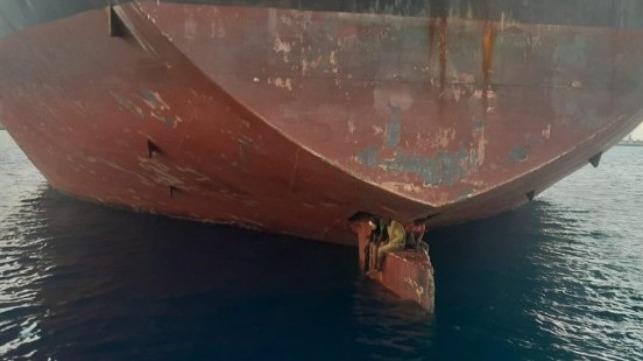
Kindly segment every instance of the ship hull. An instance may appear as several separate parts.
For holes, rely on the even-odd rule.
[[[642,32],[635,27],[520,24],[506,25],[499,19],[390,15],[250,7],[162,3],[141,1],[107,9],[97,8],[9,34],[0,41],[0,117],[15,140],[54,187],[70,195],[110,205],[194,220],[225,223],[326,241],[353,244],[348,218],[360,212],[407,221],[426,218],[435,227],[484,217],[517,207],[613,145],[639,123],[643,53]]]

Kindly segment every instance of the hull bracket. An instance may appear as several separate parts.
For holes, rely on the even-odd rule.
[[[120,17],[119,17],[112,4],[109,4],[107,9],[108,15],[108,32],[111,37],[124,37],[127,31],[125,25]]]
[[[602,156],[602,152],[600,152],[598,153],[589,159],[589,161],[592,165],[592,166],[596,168],[598,167]]]

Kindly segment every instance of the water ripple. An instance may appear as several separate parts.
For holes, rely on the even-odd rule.
[[[637,212],[642,208],[643,149],[617,149],[605,155],[600,169],[585,169],[554,187],[526,207],[491,219],[429,232],[429,238],[436,275],[436,315],[427,315],[360,276],[356,266],[354,249],[133,214],[71,200],[52,191],[7,138],[0,131],[0,167],[11,167],[11,177],[0,174],[0,247],[0,360],[65,360],[288,359],[459,360],[643,360],[643,228]]]
[[[566,180],[546,193],[545,198],[548,202],[542,204],[544,231],[548,238],[530,258],[536,266],[543,270],[537,281],[541,285],[539,297],[535,300],[531,311],[543,331],[556,335],[558,349],[575,354],[581,359],[592,360],[624,360],[643,359],[643,318],[641,298],[643,291],[643,240],[641,236],[643,229],[638,221],[633,222],[631,217],[636,215],[643,204],[640,199],[630,195],[641,188],[641,183],[617,181],[612,178],[641,173],[641,158],[630,154],[639,150],[617,150],[620,154],[632,163],[618,165],[630,171],[612,172],[614,165],[608,161],[599,183],[590,173],[602,170],[583,169],[575,178],[573,182]],[[593,178],[592,188],[601,188],[601,192],[582,192],[582,198],[576,189],[585,183],[589,184]],[[585,210],[579,218],[578,209]],[[618,198],[618,202],[606,201]]]

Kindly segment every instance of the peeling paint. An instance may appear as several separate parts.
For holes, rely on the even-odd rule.
[[[478,89],[474,91],[473,96],[474,98],[479,99],[494,99],[496,98],[496,94],[493,90],[487,89]]]
[[[178,124],[182,122],[182,120],[178,115],[167,114],[171,109],[169,105],[164,101],[159,93],[149,90],[143,90],[140,96],[144,103],[151,109],[150,114],[151,117],[159,120],[165,124],[173,128],[176,128]]]
[[[551,136],[551,131],[552,127],[551,124],[548,124],[546,128],[541,132],[543,138],[547,140],[549,140]]]
[[[403,111],[410,109],[413,103],[413,98],[410,89],[404,85],[404,87],[388,88],[373,88],[373,97],[375,108],[383,114],[390,114],[390,107],[396,107]]]
[[[178,123],[182,122],[181,118],[177,116],[172,116],[156,114],[157,113],[151,113],[150,115],[154,118],[158,119],[159,120],[165,124],[171,127],[175,128]]]
[[[184,187],[184,182],[178,178],[170,174],[170,168],[166,165],[160,163],[154,158],[138,157],[139,165],[141,168],[146,170],[152,173],[152,180],[156,183],[165,186]]]
[[[403,191],[411,193],[411,192],[418,193],[422,192],[423,188],[415,185],[414,184],[399,182],[384,182],[380,184],[384,187],[384,188],[389,189],[396,191],[398,191],[403,190]]]
[[[462,146],[460,150],[453,152],[442,151],[430,157],[424,157],[399,151],[390,159],[381,159],[380,154],[377,148],[370,146],[358,153],[356,160],[360,163],[372,168],[382,169],[388,172],[398,172],[410,174],[414,174],[422,180],[425,187],[429,187],[439,185],[451,186],[464,178],[471,170],[475,169],[475,164],[472,160],[477,160],[477,150],[468,150]]]
[[[167,104],[162,98],[159,93],[149,90],[142,90],[141,95],[143,100],[148,107],[155,110],[168,110],[171,108]]]
[[[283,55],[283,61],[287,63],[289,60],[289,55],[291,51],[292,47],[292,46],[289,42],[284,41],[279,37],[275,37],[275,41],[274,43],[273,50],[278,53],[282,53]]]
[[[472,149],[470,151],[470,159],[476,159],[476,155],[477,157],[477,166],[482,166],[484,162],[486,153],[486,146],[488,143],[488,141],[485,136],[484,128],[482,128],[478,137],[478,144],[477,151],[473,152],[475,151]]]
[[[431,143],[433,147],[443,148],[443,149],[448,147],[451,141],[455,140],[456,134],[456,130],[452,128],[439,128],[435,134]]]
[[[139,118],[143,118],[144,114],[143,110],[127,98],[121,96],[114,92],[110,91],[110,94],[116,101],[121,108],[128,110],[138,117]]]
[[[329,56],[328,61],[332,68],[332,72],[335,74],[339,73],[338,72],[338,67],[337,54],[335,50],[331,51]]]
[[[292,81],[290,78],[283,79],[280,77],[278,77],[273,80],[274,85],[277,87],[285,89],[291,91],[293,90]]]
[[[180,172],[192,174],[192,175],[196,176],[196,181],[200,183],[209,182],[213,181],[212,180],[212,179],[205,175],[189,167],[186,167],[176,166],[176,170]]]
[[[355,122],[353,120],[349,120],[347,123],[348,131],[349,134],[354,134],[354,133],[356,129]]]
[[[214,8],[213,11],[212,19],[210,25],[210,37],[214,39],[219,38],[217,39],[221,39],[225,37],[226,35],[225,23],[222,21],[216,21],[215,19],[219,16],[218,11],[218,9]]]
[[[411,286],[416,294],[418,300],[420,300],[422,296],[424,293],[424,287],[418,284],[418,282],[413,279],[409,277],[404,277],[404,282]]]

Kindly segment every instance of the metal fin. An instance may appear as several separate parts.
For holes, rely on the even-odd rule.
[[[527,193],[526,192],[526,197],[527,197],[529,201],[531,201],[535,198],[536,192],[535,194],[535,190],[533,190],[531,191]]]
[[[159,147],[153,142],[149,139],[147,141],[148,154],[148,158],[152,158],[153,155],[157,154],[161,154],[161,151]]]
[[[598,153],[589,159],[589,161],[592,165],[592,166],[596,168],[599,166],[600,160],[601,160],[602,152],[600,152]]]
[[[127,30],[125,25],[121,19],[117,14],[112,3],[108,7],[108,29],[110,37],[125,37]]]

